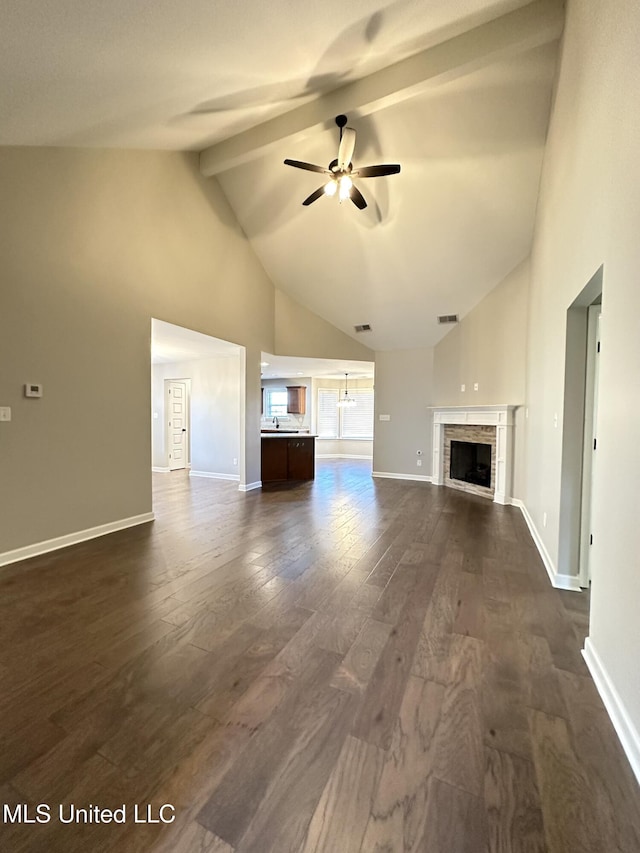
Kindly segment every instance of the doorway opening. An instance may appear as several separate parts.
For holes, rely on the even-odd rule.
[[[594,477],[597,449],[597,413],[599,362],[601,347],[600,341],[603,283],[603,267],[600,267],[567,310],[561,482],[560,514],[559,572],[576,578],[580,588],[587,589],[591,581],[590,552],[593,534],[591,509],[594,495]]]
[[[239,481],[244,459],[244,442],[241,435],[241,414],[244,398],[244,347],[153,318],[151,339],[152,361],[152,471],[159,473],[188,470],[189,476]]]

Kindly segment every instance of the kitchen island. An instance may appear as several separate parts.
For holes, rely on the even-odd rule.
[[[316,436],[305,433],[288,432],[284,431],[266,432],[261,432],[261,465],[262,469],[261,478],[263,483],[272,483],[290,481],[300,481],[313,480],[315,475],[315,440]]]

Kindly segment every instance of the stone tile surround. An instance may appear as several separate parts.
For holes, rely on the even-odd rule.
[[[444,440],[443,473],[444,485],[466,492],[483,496],[493,499],[495,494],[496,470],[496,426],[466,425],[448,425],[444,427]],[[491,488],[450,478],[451,440],[491,445]]]
[[[512,504],[514,414],[519,404],[501,404],[499,405],[430,407],[433,418],[433,438],[432,483],[468,491],[491,498],[499,504]],[[492,487],[488,488],[453,480],[449,477],[451,444],[452,438],[467,441],[479,440],[492,446]]]

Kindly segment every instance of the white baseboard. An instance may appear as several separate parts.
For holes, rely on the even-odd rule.
[[[625,706],[603,664],[590,638],[586,637],[583,655],[589,670],[621,743],[633,771],[640,785],[640,734],[633,723]]]
[[[188,473],[190,477],[199,477],[239,482],[240,477],[236,474],[228,474],[211,472],[192,470]]]
[[[432,476],[428,475],[415,475],[396,473],[372,471],[372,477],[405,480],[432,483]]]
[[[552,585],[556,588],[576,592],[581,592],[579,577],[565,574],[558,573],[556,568],[532,519],[523,501],[519,499],[512,498],[510,502],[513,506],[520,508],[544,565]]]
[[[152,466],[152,472],[157,473],[169,473],[171,469],[168,467],[166,467]]]
[[[149,512],[83,530],[9,551],[0,554],[0,566],[6,565],[41,555],[85,541],[103,536],[117,531],[149,522],[154,520],[154,512]]]
[[[344,454],[316,454],[316,459],[350,459],[371,460],[373,459],[372,455]]]
[[[238,490],[242,492],[248,492],[257,489],[262,488],[262,484],[261,480],[256,482],[247,484],[239,484]]]

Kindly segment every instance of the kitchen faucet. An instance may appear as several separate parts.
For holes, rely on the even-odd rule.
[[[275,416],[272,421],[276,426],[276,429],[278,429],[280,425],[279,422],[278,418],[279,417]]]

